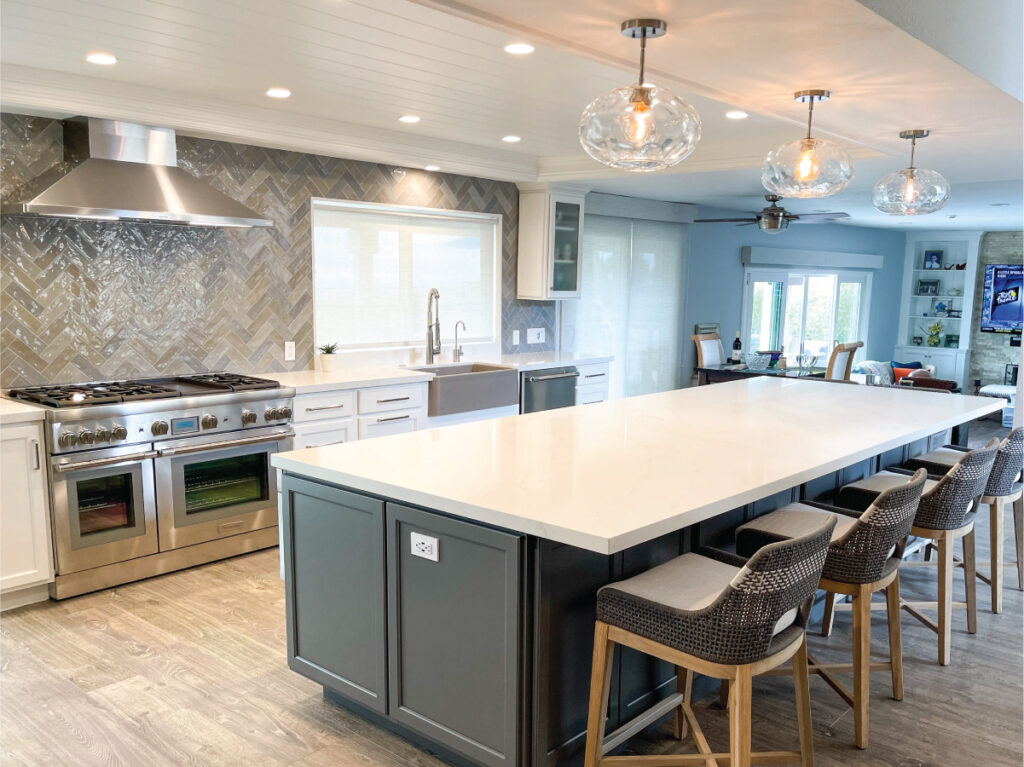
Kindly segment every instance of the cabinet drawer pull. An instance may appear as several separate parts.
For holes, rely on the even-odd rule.
[[[312,445],[307,445],[308,448],[320,448],[334,445],[343,444],[346,442],[346,439],[339,440],[325,443],[314,444]]]
[[[39,442],[36,440],[32,440],[33,451],[34,455],[34,470],[41,470],[40,449]]]
[[[377,404],[383,404],[388,403],[405,401],[410,400],[410,396],[405,396],[399,397],[381,399],[376,400]]]
[[[409,414],[405,414],[405,415],[389,417],[381,417],[377,418],[377,423],[405,420],[411,417]]]
[[[335,405],[328,406],[308,407],[305,408],[305,412],[312,412],[344,408],[344,404],[339,404]]]

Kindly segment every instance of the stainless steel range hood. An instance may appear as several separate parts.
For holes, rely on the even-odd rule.
[[[272,227],[273,222],[177,167],[175,135],[174,130],[116,121],[89,118],[64,122],[65,159],[70,163],[85,159],[67,173],[65,168],[57,168],[33,181],[28,187],[13,196],[14,203],[4,203],[3,212],[10,214],[33,214],[97,220],[131,220],[215,227]]]

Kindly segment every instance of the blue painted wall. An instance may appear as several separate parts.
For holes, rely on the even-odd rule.
[[[898,231],[835,225],[794,225],[778,235],[763,234],[755,227],[730,224],[694,224],[689,226],[690,232],[683,313],[685,338],[682,360],[682,380],[687,381],[695,363],[694,345],[688,339],[696,322],[720,322],[724,344],[728,348],[740,327],[743,286],[743,266],[739,259],[742,246],[755,246],[848,252],[881,255],[884,259],[884,268],[873,270],[869,332],[866,342],[866,359],[890,359],[897,338],[906,236]],[[737,211],[699,206],[697,218],[737,217]]]

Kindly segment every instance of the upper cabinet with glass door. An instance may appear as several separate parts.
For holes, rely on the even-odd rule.
[[[520,190],[519,241],[517,279],[517,298],[532,300],[549,300],[581,297],[580,247],[584,216],[584,194],[575,192],[554,190],[547,188],[529,188]]]

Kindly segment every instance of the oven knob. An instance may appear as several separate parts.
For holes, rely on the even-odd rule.
[[[156,436],[165,435],[168,433],[168,425],[166,421],[158,420],[153,422],[151,428],[152,434]]]
[[[213,415],[208,414],[202,416],[201,421],[201,425],[203,429],[211,429],[216,427],[218,423],[217,417]]]
[[[243,410],[241,417],[241,423],[244,425],[253,424],[257,422],[258,417],[256,413],[252,411],[248,410]]]
[[[120,425],[116,425],[112,427],[112,440],[122,440],[127,438],[128,434],[127,429]]]
[[[98,442],[108,442],[111,438],[111,432],[103,427],[97,427],[95,431],[95,440]]]
[[[267,408],[264,413],[264,417],[266,421],[278,420],[281,417],[277,408]]]
[[[84,429],[79,431],[78,436],[79,441],[84,444],[93,444],[95,440],[95,436],[92,431]]]
[[[292,417],[292,411],[291,407],[285,406],[278,409],[278,417],[282,419],[287,419]]]
[[[78,436],[69,431],[63,431],[59,433],[58,442],[59,447],[66,448],[75,446],[78,442]]]

